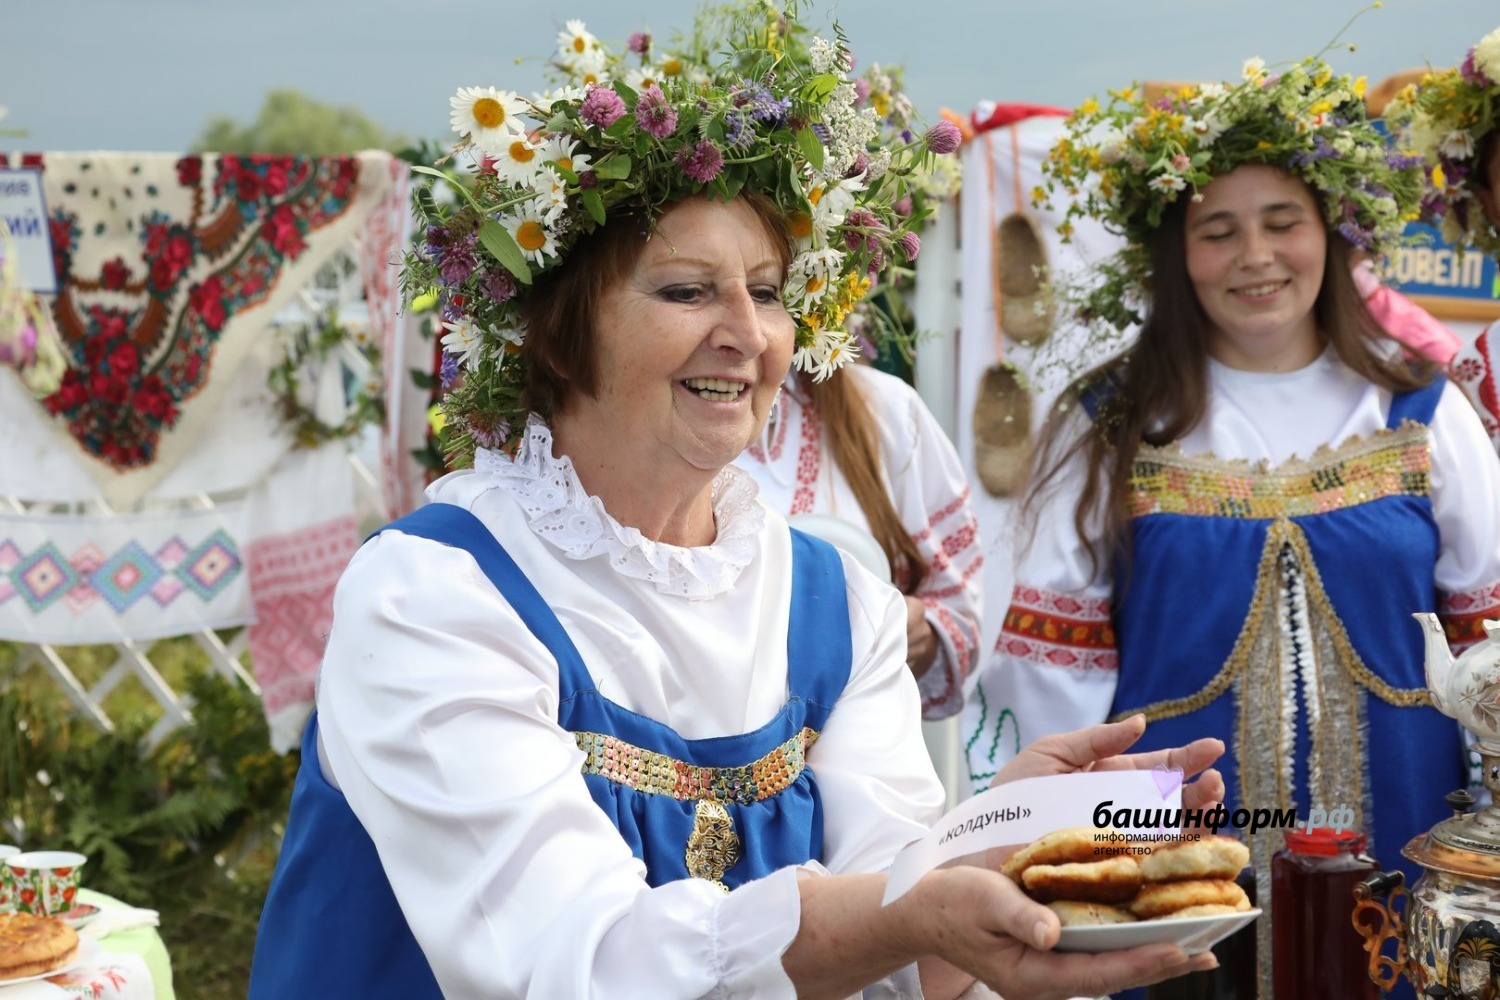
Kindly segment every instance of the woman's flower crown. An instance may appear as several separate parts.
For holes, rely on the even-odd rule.
[[[1482,184],[1485,164],[1479,161],[1479,151],[1486,137],[1500,130],[1500,28],[1495,29],[1470,50],[1461,67],[1427,73],[1418,85],[1401,90],[1384,113],[1407,145],[1423,156],[1431,168],[1427,177],[1428,186],[1422,202],[1423,218],[1440,226],[1446,239],[1458,248],[1467,245],[1500,259],[1500,229],[1487,217],[1477,197]]]
[[[426,246],[406,257],[403,283],[412,296],[438,291],[445,334],[445,450],[453,461],[464,462],[476,446],[497,447],[516,440],[522,429],[522,310],[535,278],[562,263],[576,241],[622,211],[656,215],[673,202],[700,192],[723,200],[751,190],[767,196],[785,213],[797,245],[782,298],[797,327],[794,365],[821,380],[858,354],[845,320],[883,272],[917,255],[920,214],[901,204],[912,195],[912,174],[934,153],[951,153],[959,143],[958,129],[945,121],[897,146],[880,143],[882,118],[848,75],[852,63],[843,40],[810,39],[791,8],[783,14],[764,0],[755,0],[742,9],[713,13],[672,51],[659,52],[648,35],[633,34],[626,55],[614,55],[577,21],[567,21],[551,64],[560,86],[531,99],[490,87],[463,88],[451,99],[453,129],[463,137],[455,151],[472,151],[472,173],[447,175],[461,197],[448,208],[426,200]]]
[[[1177,87],[1148,102],[1138,86],[1110,93],[1107,105],[1089,99],[1067,119],[1067,130],[1042,165],[1046,183],[1032,193],[1039,205],[1061,189],[1071,201],[1061,231],[1066,240],[1074,217],[1091,217],[1128,241],[1128,247],[1098,270],[1099,282],[1080,296],[1084,320],[1102,320],[1121,330],[1141,320],[1138,311],[1150,267],[1145,245],[1169,206],[1183,197],[1198,199],[1201,186],[1245,163],[1280,166],[1306,181],[1319,201],[1329,225],[1356,247],[1379,255],[1396,246],[1417,206],[1421,185],[1420,157],[1392,153],[1381,131],[1367,119],[1363,99],[1366,79],[1336,75],[1320,58],[1310,57],[1280,73],[1269,73],[1261,59],[1247,60],[1238,83]]]

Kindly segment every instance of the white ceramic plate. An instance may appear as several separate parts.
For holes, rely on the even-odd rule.
[[[1261,909],[1253,908],[1246,911],[1223,915],[1178,919],[1162,919],[1110,925],[1063,927],[1056,951],[1096,953],[1124,949],[1162,942],[1179,944],[1189,956],[1205,951],[1216,943],[1248,924],[1261,914]]]
[[[78,949],[73,960],[60,968],[36,975],[0,981],[0,995],[9,987],[21,984],[40,980],[75,970],[96,960],[103,950],[100,944],[93,939],[80,935]]]

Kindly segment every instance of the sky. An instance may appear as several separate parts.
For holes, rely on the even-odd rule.
[[[234,0],[0,0],[0,105],[10,109],[0,128],[25,129],[24,138],[0,137],[0,150],[184,151],[215,115],[253,121],[267,90],[290,87],[330,104],[356,107],[377,123],[411,138],[447,139],[448,98],[459,86],[490,85],[529,94],[544,87],[540,58],[549,54],[566,19],[581,18],[596,36],[621,48],[630,31],[646,28],[662,38],[689,24],[697,3],[677,0]],[[819,0],[805,20],[818,26],[839,20],[860,63],[901,64],[906,70],[907,93],[929,123],[946,107],[965,114],[985,99],[1074,106],[1089,96],[1138,80],[1203,81],[1236,77],[1246,57],[1286,62],[1319,51],[1362,6],[1343,0],[845,0]],[[1500,25],[1498,0],[1389,0],[1358,19],[1327,58],[1338,70],[1368,75],[1371,83],[1406,67],[1455,65],[1477,40]]]

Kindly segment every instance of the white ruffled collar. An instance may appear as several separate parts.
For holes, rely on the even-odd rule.
[[[765,509],[757,502],[758,488],[751,476],[730,465],[718,474],[712,485],[712,502],[718,534],[713,544],[691,547],[673,546],[647,538],[637,529],[620,523],[606,511],[601,501],[585,491],[569,457],[554,458],[551,429],[535,415],[530,417],[515,458],[498,451],[481,449],[476,452],[475,470],[493,477],[522,509],[532,530],[569,558],[579,560],[608,556],[611,566],[622,575],[654,584],[660,592],[692,599],[712,598],[730,590],[756,553],[756,536],[765,522]]]

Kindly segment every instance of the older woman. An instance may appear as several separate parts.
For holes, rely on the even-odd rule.
[[[674,152],[653,161],[648,142],[587,117],[598,90],[547,104],[551,126],[572,130],[564,198],[603,188],[604,224],[586,204],[543,237],[567,236],[561,264],[510,270],[514,284],[495,280],[510,249],[481,234],[489,257],[447,287],[480,329],[509,324],[466,352],[464,385],[450,397],[453,419],[482,434],[514,399],[515,439],[479,449],[472,467],[434,483],[425,507],[378,534],[357,554],[343,580],[280,864],[261,922],[251,996],[844,996],[864,988],[944,998],[994,985],[1010,999],[1062,997],[1156,979],[1211,964],[1166,944],[1100,956],[1050,954],[1058,921],[991,868],[964,865],[931,873],[897,903],[882,908],[883,870],[935,817],[942,796],[919,736],[916,685],[904,662],[906,618],[902,597],[825,544],[791,531],[730,463],[759,432],[816,304],[788,305],[785,289],[793,260],[784,185],[810,166],[768,121],[739,152],[752,165],[758,149],[786,161],[760,186],[751,166],[733,198],[694,193]],[[1116,757],[1141,734],[1138,719],[1041,745],[1006,777],[1082,768],[1174,765],[1201,772],[1223,748],[1212,739],[1144,759]],[[749,106],[697,82],[666,110],[709,117]],[[496,124],[511,95],[461,91],[476,119]],[[583,181],[585,156],[597,165],[628,147],[637,172]],[[475,218],[459,218],[433,239],[447,268]],[[552,225],[523,205],[515,245],[542,246],[526,224]],[[1221,791],[1213,773],[1192,792],[1198,802]]]

